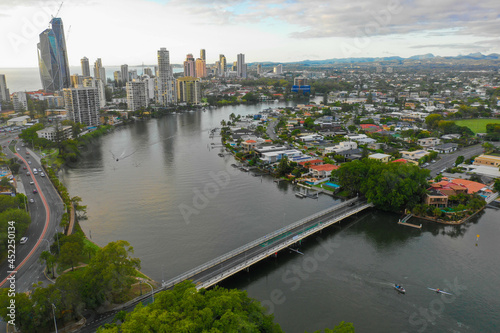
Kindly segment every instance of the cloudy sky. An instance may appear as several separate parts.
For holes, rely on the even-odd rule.
[[[313,60],[335,58],[385,56],[409,56],[428,53],[442,56],[474,53],[500,53],[500,5],[497,0],[359,0],[353,1],[341,0],[214,0],[65,0],[59,14],[64,23],[70,64],[77,67],[81,58],[86,55],[92,64],[98,56],[102,59],[104,66],[126,64],[133,65],[156,63],[156,52],[161,46],[170,50],[171,63],[181,63],[188,52],[198,57],[200,48],[206,49],[208,63],[214,62],[219,54],[225,54],[229,62],[235,61],[237,53],[245,53],[247,62],[277,61],[285,62],[309,59]],[[36,67],[38,34],[46,28],[51,17],[57,12],[60,2],[51,0],[0,0],[0,67]]]

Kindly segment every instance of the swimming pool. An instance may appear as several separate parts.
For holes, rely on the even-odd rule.
[[[339,188],[341,186],[339,185],[334,183],[328,182],[323,185],[325,185],[329,187],[335,188]]]

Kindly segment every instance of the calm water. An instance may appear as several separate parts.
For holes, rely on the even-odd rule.
[[[500,269],[498,263],[500,224],[500,212],[489,207],[476,219],[463,226],[439,226],[425,223],[422,231],[397,225],[398,216],[375,211],[367,212],[304,242],[299,250],[305,255],[284,252],[224,282],[222,286],[242,288],[272,311],[285,332],[305,332],[334,326],[343,320],[353,322],[358,332],[495,332],[499,330]],[[231,168],[232,157],[218,157],[219,148],[209,149],[220,140],[208,138],[208,130],[219,125],[222,119],[228,119],[230,113],[243,114],[255,113],[268,106],[237,106],[203,112],[168,116],[120,128],[98,140],[88,148],[82,161],[66,169],[61,176],[72,196],[79,195],[88,207],[89,220],[82,222],[82,228],[99,246],[120,239],[128,240],[142,262],[142,271],[157,281],[166,280],[285,225],[337,203],[332,197],[322,196],[317,200],[295,198],[293,185],[273,183],[272,178],[260,178]],[[430,291],[426,287],[446,289],[455,295],[444,298]],[[390,286],[394,282],[401,283],[407,290],[407,295],[400,295]],[[477,247],[476,234],[481,236]]]

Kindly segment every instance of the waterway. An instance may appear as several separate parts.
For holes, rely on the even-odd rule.
[[[353,322],[357,332],[495,332],[500,326],[500,267],[498,263],[500,224],[500,211],[488,207],[483,213],[463,226],[444,226],[423,222],[422,231],[397,224],[398,216],[373,210],[362,214],[305,241],[298,250],[304,255],[286,251],[223,282],[221,286],[245,289],[250,296],[263,302],[286,332],[309,332],[327,327],[332,328],[342,320]],[[78,195],[88,207],[88,220],[81,222],[83,230],[99,245],[122,239],[129,241],[142,263],[142,271],[156,281],[167,280],[259,237],[338,202],[327,195],[314,199],[299,199],[294,194],[295,186],[285,183],[275,184],[270,177],[255,177],[250,173],[237,171],[230,165],[235,162],[231,156],[219,157],[218,137],[209,138],[208,132],[231,114],[252,114],[275,104],[267,105],[226,107],[207,111],[171,115],[118,128],[113,133],[98,139],[87,148],[81,161],[66,168],[60,176],[73,196]],[[446,289],[454,296],[443,297],[431,291],[427,287]],[[405,296],[391,289],[394,282],[402,284],[408,290]]]

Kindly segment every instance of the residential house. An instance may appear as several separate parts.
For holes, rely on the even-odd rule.
[[[368,156],[368,158],[377,160],[381,162],[385,163],[389,162],[389,160],[391,157],[391,155],[384,154],[380,153],[375,153],[377,154],[372,154]]]
[[[417,144],[425,148],[426,147],[432,147],[441,144],[441,140],[438,138],[432,137],[428,137],[430,138],[426,138],[418,139]]]
[[[462,185],[446,181],[440,181],[442,182],[432,184],[427,193],[425,199],[425,204],[441,208],[448,206],[448,200],[449,196],[456,195],[461,193],[466,194],[468,188]]]
[[[476,157],[473,163],[473,165],[482,166],[499,167],[500,165],[500,158],[499,156],[485,155],[481,155],[477,157]]]
[[[357,147],[357,143],[352,141],[342,141],[344,142],[340,142],[338,145],[331,147],[326,147],[324,151],[324,154],[333,153],[338,153],[338,152],[347,150],[356,149]]]
[[[400,151],[401,154],[403,158],[411,160],[417,161],[423,157],[430,154],[430,153],[424,150],[418,150],[414,151]]]
[[[257,141],[253,140],[247,140],[243,142],[242,141],[241,145],[244,151],[247,152],[251,151],[255,149],[257,145]]]
[[[44,138],[51,141],[56,141],[58,138],[61,142],[62,141],[72,138],[72,126],[60,126],[59,129],[59,133],[58,135],[57,131],[55,127],[50,127],[42,129],[43,130],[36,131],[38,137],[40,138]]]
[[[309,167],[309,171],[314,177],[319,178],[326,178],[331,176],[331,172],[340,168],[340,167],[335,165],[329,164],[323,164],[321,165],[311,166]]]
[[[458,148],[458,144],[452,143],[447,143],[439,145],[438,145],[431,148],[430,149],[439,153],[451,153],[457,150]]]

